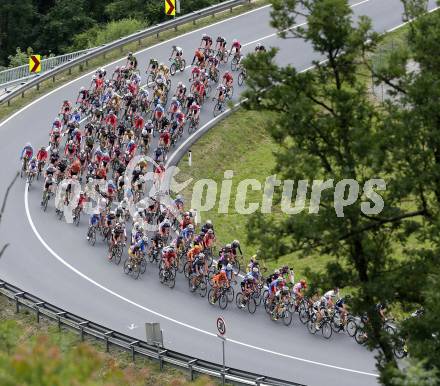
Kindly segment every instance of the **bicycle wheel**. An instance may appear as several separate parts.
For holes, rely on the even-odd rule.
[[[186,60],[182,58],[180,61],[180,69],[179,67],[180,72],[183,72],[185,70],[186,66]]]
[[[188,279],[190,275],[191,271],[191,264],[188,260],[184,265],[183,272],[185,277]]]
[[[173,77],[175,75],[176,71],[176,64],[174,63],[172,63],[170,67],[170,73]]]
[[[93,227],[90,231],[89,237],[89,241],[88,239],[90,245],[94,246],[96,242],[96,231]]]
[[[123,269],[125,274],[129,274],[131,270],[131,267],[129,263],[129,258],[125,259],[123,266]]]
[[[167,274],[167,284],[170,289],[174,288],[175,284],[175,271],[172,269],[170,269]]]
[[[336,333],[338,333],[340,330],[341,332],[341,324],[340,317],[338,317],[335,313],[332,317],[330,322],[332,330]]]
[[[254,292],[252,295],[252,297],[254,300],[256,304],[256,306],[260,306],[262,301],[262,297],[258,292]]]
[[[368,339],[363,329],[363,328],[358,327],[355,334],[355,339],[358,344],[364,344],[367,340]]]
[[[255,299],[252,297],[250,297],[248,301],[247,307],[250,314],[254,314],[255,312],[257,307]]]
[[[207,282],[205,277],[200,283],[198,287],[198,290],[201,297],[205,297],[207,293]]]
[[[241,86],[243,85],[244,81],[244,76],[243,72],[240,72],[238,76],[238,85]]]
[[[183,273],[184,271],[184,267],[186,262],[184,258],[184,254],[181,254],[179,258],[178,265],[178,271],[179,273]]]
[[[292,315],[288,310],[284,310],[283,315],[283,322],[285,326],[289,326],[291,324],[292,320]]]
[[[238,61],[236,57],[234,57],[231,62],[231,69],[232,71],[236,71],[237,69]]]
[[[307,326],[309,333],[314,334],[315,334],[317,330],[316,329],[316,325],[314,321],[310,320],[309,320],[307,324]]]
[[[234,299],[235,291],[234,293],[234,288],[231,286],[227,289],[226,294],[227,300],[228,302],[232,302]]]
[[[219,102],[217,102],[214,107],[213,113],[214,117],[217,117],[222,111],[223,107],[221,103]]]
[[[74,217],[74,224],[77,226],[79,226],[81,214],[82,213],[78,211]]]
[[[49,199],[48,193],[47,195],[46,193],[44,198],[42,207],[44,212],[46,212]]]
[[[227,295],[223,293],[220,297],[219,300],[219,305],[221,309],[226,309],[227,306],[229,301],[228,302],[228,297]]]
[[[407,356],[407,352],[405,348],[405,344],[403,340],[400,337],[393,348],[393,352],[396,358],[398,359],[402,359]]]
[[[304,309],[306,308],[301,308],[299,314],[299,318],[302,323],[305,324],[310,320],[310,316],[308,310]]]
[[[154,263],[156,260],[156,254],[154,250],[150,252],[149,257],[149,261],[150,263]]]
[[[243,309],[245,306],[244,296],[240,291],[236,296],[236,304],[239,309]]]
[[[347,332],[350,337],[354,337],[356,333],[357,327],[357,326],[356,322],[354,318],[350,318],[346,324],[345,328]]]
[[[143,256],[140,263],[140,273],[143,274],[146,272],[147,264],[146,260]]]
[[[228,98],[231,99],[232,99],[232,98],[234,94],[234,87],[231,85],[227,94]]]
[[[208,301],[211,305],[215,305],[215,304],[217,300],[215,296],[215,292],[214,288],[211,288],[208,293]]]
[[[137,262],[133,267],[132,271],[132,275],[135,280],[137,280],[139,278],[140,272],[140,266]]]
[[[328,321],[324,321],[321,327],[321,332],[324,338],[329,339],[332,335],[332,327]]]

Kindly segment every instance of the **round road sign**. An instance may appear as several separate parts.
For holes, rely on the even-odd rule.
[[[226,325],[224,319],[221,317],[220,316],[217,320],[217,327],[219,334],[223,336],[226,332]]]

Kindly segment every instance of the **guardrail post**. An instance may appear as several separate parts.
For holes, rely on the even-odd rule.
[[[21,94],[21,97],[24,98],[24,90]]]
[[[66,312],[58,312],[57,314],[56,312],[57,319],[58,331],[61,332],[61,316],[62,316],[66,314]]]
[[[21,292],[14,294],[14,295],[16,306],[16,311],[14,312],[19,313],[19,297],[25,294],[23,293],[25,292]]]
[[[138,40],[138,44],[140,47],[141,43],[141,39]]]
[[[190,373],[190,381],[193,381],[194,380],[194,376],[193,365],[194,364],[197,362],[197,359],[194,359],[190,361],[189,360],[188,365]]]
[[[85,322],[82,322],[78,324],[80,327],[80,337],[82,343],[84,340],[84,325],[86,325],[90,322],[87,321],[83,321]]]
[[[68,73],[70,75],[72,74],[72,70],[70,67]]]
[[[258,377],[255,381],[256,386],[260,386],[263,381],[264,383],[265,377]]]
[[[55,74],[52,78],[53,82],[55,82]]]
[[[167,353],[167,350],[160,350],[162,351],[158,351],[159,363],[160,365],[160,369],[162,372],[163,368],[163,360],[162,356]]]
[[[135,341],[131,343],[130,344],[131,352],[132,362],[135,362],[135,353],[134,346],[139,343],[139,341]]]
[[[109,350],[109,336],[112,336],[113,335],[113,331],[109,331],[105,333],[104,332],[105,341],[106,351],[108,354]]]
[[[39,303],[34,304],[36,311],[36,316],[37,322],[39,325],[40,321],[40,312],[39,307],[40,305],[44,305],[46,303],[42,302],[37,302]]]

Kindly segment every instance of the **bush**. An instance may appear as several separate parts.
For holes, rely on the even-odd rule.
[[[73,50],[80,50],[97,46],[116,40],[121,37],[131,34],[145,27],[145,23],[139,20],[130,18],[128,19],[124,19],[117,21],[111,21],[103,27],[96,26],[81,33],[74,36]]]

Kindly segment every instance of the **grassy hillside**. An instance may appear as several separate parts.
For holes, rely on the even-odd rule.
[[[166,366],[162,373],[158,363],[150,360],[137,358],[135,364],[131,362],[131,356],[126,352],[112,347],[109,354],[105,353],[103,345],[95,340],[87,340],[81,343],[77,334],[69,331],[58,332],[57,327],[42,318],[40,324],[36,324],[35,315],[24,311],[18,314],[14,314],[15,306],[0,295],[0,385],[5,386],[25,385],[30,386],[85,385],[101,386],[105,385],[124,386],[158,385],[167,386],[213,386],[218,384],[206,377],[200,377],[194,382],[188,382],[188,373]]]

